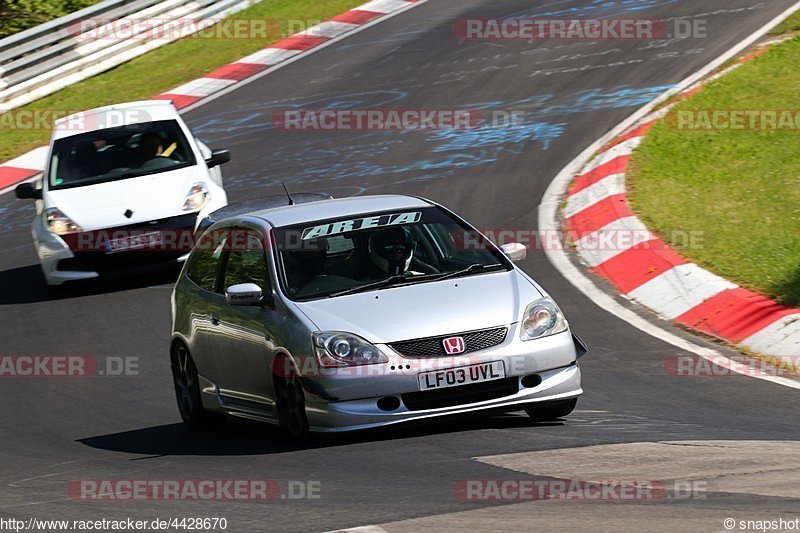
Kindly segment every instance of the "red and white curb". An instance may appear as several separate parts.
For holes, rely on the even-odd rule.
[[[578,255],[593,273],[609,281],[622,295],[647,307],[664,318],[763,355],[787,356],[800,354],[800,309],[789,308],[726,280],[690,262],[649,231],[631,209],[627,197],[625,172],[632,153],[655,122],[664,117],[674,104],[669,104],[637,121],[614,139],[580,170],[568,190],[562,215]],[[764,46],[736,64],[702,81],[691,85],[681,93],[680,98],[686,98],[704,86],[766,50]]]
[[[237,61],[217,69],[203,77],[189,82],[151,98],[170,101],[180,110],[227,90],[252,77],[273,70],[278,66],[305,55],[331,41],[339,39],[414,6],[422,4],[425,0],[373,0],[282,40]],[[33,179],[43,171],[48,147],[41,147],[0,165],[0,195],[6,192],[16,184]]]
[[[41,173],[44,168],[48,150],[48,147],[40,147],[0,165],[0,192],[9,187],[16,184],[27,180]]]

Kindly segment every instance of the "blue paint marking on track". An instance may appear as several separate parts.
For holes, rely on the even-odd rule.
[[[221,114],[210,115],[190,122],[190,126],[195,133],[215,141],[227,141],[241,137],[248,137],[260,130],[271,130],[274,112],[305,109],[310,110],[370,109],[394,107],[408,96],[408,92],[396,90],[379,90],[374,91],[298,100],[285,100],[242,109],[234,109]]]
[[[552,140],[561,136],[567,123],[551,124],[544,121],[531,124],[509,125],[504,127],[482,126],[473,128],[444,130],[439,131],[429,137],[430,142],[445,141],[431,150],[435,153],[503,145],[508,146],[507,150],[513,153],[521,153],[514,150],[513,146],[523,146],[530,142],[542,141],[542,150],[547,150]]]
[[[680,2],[681,0],[591,0],[584,5],[560,9],[542,9],[549,6],[565,3],[558,2],[515,13],[505,18],[542,17],[546,16],[566,18],[571,17],[584,17],[588,15],[599,16],[611,16],[627,12],[651,9]],[[612,10],[619,10],[613,14]]]
[[[294,109],[318,110],[331,109],[401,109],[408,93],[401,90],[382,90],[268,103],[251,108],[237,109],[196,120],[191,125],[192,129],[212,146],[224,146],[235,151],[238,143],[249,142],[262,131],[265,137],[265,151],[253,153],[252,144],[247,147],[248,157],[262,160],[264,171],[226,177],[228,186],[235,188],[255,188],[274,185],[285,179],[296,185],[306,185],[321,181],[332,182],[353,178],[364,180],[363,193],[375,187],[393,184],[424,181],[452,176],[466,168],[490,164],[502,158],[526,154],[532,150],[547,151],[569,126],[568,116],[599,110],[641,106],[667,90],[671,85],[646,87],[589,88],[568,95],[542,94],[522,98],[461,103],[457,109],[483,112],[488,117],[494,110],[521,113],[524,118],[521,122],[499,126],[483,124],[470,128],[411,131],[338,131],[332,132],[276,131],[272,123],[273,112]],[[414,150],[418,155],[413,162],[398,161],[394,154],[410,152],[399,148],[407,143],[415,143]],[[295,136],[290,143],[269,144],[268,135]],[[349,142],[342,144],[329,142],[331,135],[346,135]]]
[[[543,94],[517,99],[482,101],[462,104],[457,108],[489,113],[493,110],[523,111],[525,119],[522,124],[499,127],[483,125],[468,129],[370,132],[279,132],[283,135],[294,136],[293,142],[265,146],[263,151],[243,150],[247,157],[260,162],[264,171],[243,174],[224,174],[228,190],[255,189],[276,185],[285,180],[301,185],[344,180],[353,177],[364,180],[365,185],[355,192],[360,195],[375,187],[393,184],[426,181],[455,175],[462,169],[490,164],[504,157],[517,156],[533,150],[547,151],[569,126],[567,116],[597,110],[641,106],[672,86],[634,87],[625,86],[609,89],[587,89],[565,96]],[[266,104],[250,108],[236,109],[190,121],[192,130],[211,146],[233,149],[235,156],[237,146],[260,135],[274,135],[272,112],[291,109],[345,109],[400,108],[409,93],[401,90],[381,90]],[[0,212],[7,221],[0,232],[18,231],[28,226],[34,214],[33,203],[17,201],[9,194],[0,205]],[[418,156],[412,163],[391,160],[402,144],[419,140]],[[332,148],[329,135],[348,135],[349,142],[342,148]]]

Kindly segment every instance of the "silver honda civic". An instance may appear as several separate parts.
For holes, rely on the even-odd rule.
[[[192,428],[218,423],[229,415],[279,424],[299,439],[311,432],[349,431],[454,414],[524,410],[535,420],[551,420],[571,413],[582,390],[578,361],[587,348],[572,332],[560,308],[538,284],[512,263],[525,258],[526,248],[518,242],[497,247],[467,222],[436,202],[409,196],[368,196],[291,204],[224,218],[212,224],[196,242],[172,293],[171,365],[181,418]]]

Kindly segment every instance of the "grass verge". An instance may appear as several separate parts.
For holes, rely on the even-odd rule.
[[[13,116],[0,119],[0,163],[49,142],[51,131],[48,127],[28,127],[29,121],[12,117],[44,116],[49,111],[77,111],[120,102],[146,99],[204,75],[217,68],[263,48],[277,41],[290,32],[289,27],[299,32],[300,21],[308,21],[308,25],[327,19],[364,3],[364,0],[265,0],[234,15],[233,19],[267,19],[274,22],[275,31],[270,31],[266,39],[210,39],[187,37],[146,54],[106,72],[73,85],[44,98],[9,112]]]
[[[800,31],[800,11],[793,14],[789,17],[783,22],[770,31],[770,35],[781,35],[790,33],[794,33]]]
[[[792,306],[800,305],[800,159],[796,156],[800,141],[800,115],[797,97],[800,86],[800,37],[794,37],[730,73],[672,109],[667,118],[654,126],[633,156],[627,175],[632,206],[645,223],[686,257],[720,276]],[[723,127],[701,123],[701,118],[716,110],[733,111],[789,111],[793,121],[774,128],[767,124],[759,129]],[[686,246],[685,232],[700,232],[701,240],[691,247]],[[787,31],[800,26],[800,14],[786,22]],[[691,117],[681,127],[680,117]]]

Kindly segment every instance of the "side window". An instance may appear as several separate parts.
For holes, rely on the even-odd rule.
[[[436,223],[425,225],[430,232],[434,246],[437,248],[436,252],[442,254],[444,260],[453,261],[457,262],[458,264],[465,263],[481,262],[486,255],[492,253],[487,250],[484,242],[484,238],[474,231],[461,229],[451,230],[443,224]]]
[[[254,283],[266,291],[269,287],[269,281],[265,251],[260,237],[253,230],[237,229],[231,232],[229,239],[229,246],[225,246],[229,251],[225,271],[223,288],[245,283]]]
[[[225,240],[223,232],[219,231],[205,233],[198,242],[188,260],[187,269],[187,275],[192,281],[205,290],[212,292],[217,290],[216,284],[217,276],[223,253]]]
[[[438,223],[425,224],[425,229],[428,233],[430,237],[432,245],[436,248],[436,252],[444,259],[451,257],[457,253],[457,249],[463,247],[463,241],[467,235],[462,231],[451,232],[448,227]]]

